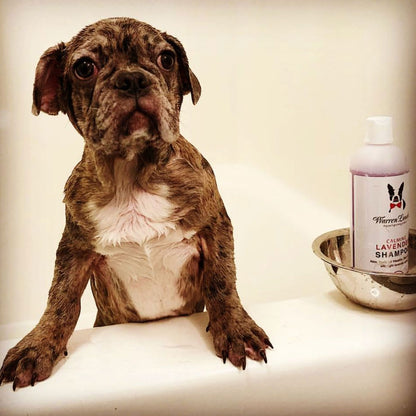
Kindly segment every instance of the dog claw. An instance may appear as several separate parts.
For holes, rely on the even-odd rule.
[[[269,339],[267,339],[264,341],[266,345],[270,347],[271,349],[275,349],[274,348],[272,344]]]
[[[263,359],[266,364],[267,364],[267,359],[266,352],[263,350],[261,350],[259,354],[260,354],[260,355]]]
[[[36,381],[37,381],[37,375],[35,372],[32,376],[31,381],[31,383],[30,383],[32,387],[34,386]]]
[[[209,322],[206,328],[206,332],[209,332],[210,328],[210,324]]]
[[[12,388],[13,388],[13,391],[16,391],[17,385],[18,387],[18,384],[20,381],[18,377],[15,377],[14,380]]]
[[[242,359],[241,366],[242,364],[242,369],[245,370],[246,368],[246,359],[245,355]]]
[[[64,356],[68,356],[68,352],[65,348],[64,352]]]
[[[228,354],[226,350],[224,350],[222,352],[222,356],[223,362],[225,365],[227,358]]]

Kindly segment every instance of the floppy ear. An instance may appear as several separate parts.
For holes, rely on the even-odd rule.
[[[174,48],[177,54],[179,60],[180,66],[181,77],[183,89],[183,95],[191,93],[192,101],[194,105],[197,104],[201,94],[201,86],[197,78],[190,68],[189,65],[185,50],[180,41],[174,37],[164,33],[163,34],[164,39],[171,44]]]
[[[61,82],[63,73],[62,66],[62,60],[65,48],[65,43],[61,43],[46,50],[40,59],[37,65],[33,93],[33,98],[32,113],[37,116],[42,111],[51,115],[57,115],[59,111],[65,112],[60,104],[61,88]]]

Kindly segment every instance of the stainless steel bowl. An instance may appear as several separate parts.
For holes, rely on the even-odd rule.
[[[315,254],[324,261],[325,266],[335,286],[348,298],[354,302],[375,309],[393,311],[405,310],[416,308],[416,230],[410,230],[409,239],[409,270],[407,274],[393,274],[369,272],[353,268],[351,264],[350,231],[348,227],[326,233],[315,239],[312,247]]]

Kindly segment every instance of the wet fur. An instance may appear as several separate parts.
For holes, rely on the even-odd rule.
[[[213,171],[201,153],[179,134],[179,112],[184,94],[191,93],[193,102],[197,103],[200,93],[199,83],[189,66],[185,51],[178,40],[143,23],[130,19],[106,19],[86,28],[66,44],[62,43],[47,50],[38,63],[35,79],[33,113],[66,113],[74,126],[86,139],[82,159],[73,171],[65,187],[66,224],[56,255],[55,274],[49,294],[47,307],[38,325],[7,354],[0,372],[0,381],[13,382],[13,388],[26,386],[47,378],[56,362],[66,353],[66,345],[79,317],[81,296],[89,280],[97,306],[96,326],[147,320],[202,311],[205,304],[210,318],[209,327],[217,355],[245,369],[247,356],[253,359],[266,361],[265,349],[271,344],[263,330],[257,326],[242,307],[236,289],[232,225],[218,191]],[[154,281],[161,277],[170,279],[166,288],[160,280],[157,294],[172,298],[161,300],[161,308],[129,294],[129,283],[135,285],[147,272]],[[115,87],[122,71],[143,72],[150,82],[145,91],[135,91],[135,98]],[[73,65],[81,56],[91,56],[99,67],[98,74],[88,81],[75,79]],[[157,66],[157,55],[165,48],[175,52],[176,59],[174,68],[167,72]],[[112,216],[128,216],[113,227],[106,219]],[[141,270],[140,255],[148,262]],[[140,300],[150,313],[141,311]],[[155,295],[151,289],[146,297]]]

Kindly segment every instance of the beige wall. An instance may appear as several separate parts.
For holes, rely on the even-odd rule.
[[[416,2],[404,0],[252,1],[119,1],[91,0],[54,1],[4,0],[0,3],[1,35],[0,66],[0,227],[0,323],[37,319],[43,310],[53,270],[54,253],[63,227],[62,191],[65,181],[81,154],[82,141],[65,117],[32,116],[30,112],[34,69],[41,53],[55,43],[67,40],[85,25],[105,17],[125,15],[143,20],[179,38],[186,47],[191,66],[203,86],[202,99],[195,108],[185,99],[182,117],[182,133],[199,148],[213,165],[238,164],[261,170],[341,219],[339,227],[349,225],[349,156],[362,142],[366,117],[373,115],[393,115],[396,142],[407,152],[411,166],[416,166]],[[298,222],[316,221],[305,213]],[[413,207],[413,228],[416,223],[416,215]],[[415,169],[410,179],[416,184]],[[416,191],[411,201],[416,208]],[[253,251],[259,243],[253,240]]]

